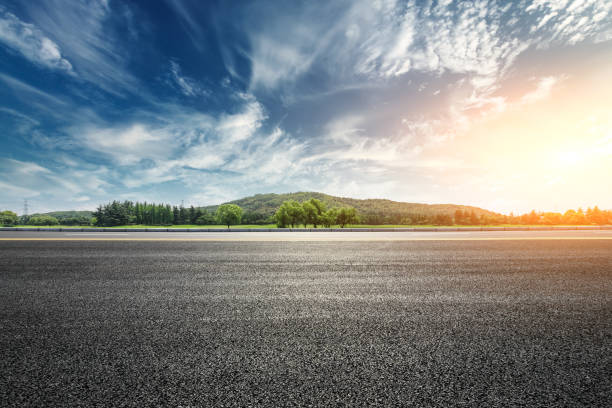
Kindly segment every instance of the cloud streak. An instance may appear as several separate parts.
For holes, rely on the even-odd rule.
[[[72,64],[63,56],[59,46],[34,25],[23,22],[13,14],[5,10],[0,7],[0,41],[12,49],[17,51],[23,55],[27,59],[40,66],[63,71],[69,73],[73,73]]]

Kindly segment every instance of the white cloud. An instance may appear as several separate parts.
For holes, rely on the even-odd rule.
[[[263,107],[257,101],[250,99],[241,112],[234,114],[226,115],[222,115],[214,129],[220,134],[224,143],[231,143],[247,139],[252,136],[266,118]]]
[[[115,95],[123,95],[126,91],[143,94],[143,90],[139,88],[137,79],[127,70],[126,66],[129,59],[127,48],[122,46],[129,38],[116,38],[111,19],[116,18],[121,18],[120,14],[113,15],[107,1],[103,0],[81,1],[50,0],[43,2],[25,2],[23,6],[25,15],[42,31],[49,34],[57,45],[61,48],[62,56],[72,64],[73,69],[79,77]]]
[[[129,176],[122,178],[121,183],[131,188],[135,188],[145,185],[178,180],[188,184],[200,181],[204,174],[211,172],[223,172],[236,179],[252,179],[267,183],[289,175],[288,170],[298,158],[302,145],[278,128],[265,132],[260,128],[267,117],[263,107],[251,95],[239,95],[238,99],[242,101],[241,109],[234,113],[223,114],[215,118],[195,112],[186,112],[177,106],[168,108],[168,114],[158,117],[155,123],[139,121],[123,126],[84,126],[71,128],[69,131],[76,143],[86,149],[86,154],[99,154],[129,171]]]
[[[553,44],[574,44],[588,40],[596,42],[606,41],[612,31],[612,3],[604,0],[536,0],[525,10],[530,13],[536,14],[538,23],[531,27],[531,33],[537,35],[535,41],[540,48],[549,46]]]
[[[58,105],[65,106],[66,102],[59,98],[27,84],[6,74],[0,73],[0,80],[15,91],[15,95],[22,100],[44,107],[45,105],[52,104],[56,107]],[[39,99],[43,99],[46,103],[40,104]],[[35,96],[35,99],[30,97]],[[54,109],[48,108],[46,108],[52,110]]]
[[[0,188],[5,194],[14,196],[27,198],[34,197],[40,195],[40,191],[35,190],[26,188],[19,186],[6,182],[0,181]]]
[[[0,158],[0,188],[4,192],[2,205],[21,213],[24,198],[29,199],[30,212],[42,212],[60,209],[72,209],[77,208],[92,209],[96,202],[101,202],[107,194],[107,189],[112,185],[109,181],[110,171],[105,167],[88,164],[76,157],[72,160],[77,164],[77,168],[66,168],[50,161],[43,166],[34,162]]]
[[[273,88],[279,82],[295,78],[303,73],[309,68],[313,58],[312,55],[313,50],[303,49],[295,44],[284,44],[281,39],[263,35],[259,35],[252,38],[253,56],[251,60],[252,66],[251,87],[254,88],[261,86],[265,88]],[[303,45],[308,44],[311,40],[304,39]]]
[[[203,88],[199,86],[195,80],[186,76],[182,75],[180,65],[174,61],[170,61],[170,71],[171,77],[173,82],[184,95],[193,97],[196,96],[201,96],[209,94]]]
[[[546,76],[548,77],[541,78],[538,82],[536,89],[524,95],[521,99],[521,103],[533,103],[540,100],[548,97],[551,92],[552,88],[559,82],[560,78],[552,76]]]
[[[174,150],[172,135],[168,134],[164,129],[158,130],[149,129],[142,124],[137,123],[130,126],[122,128],[112,128],[100,129],[96,128],[86,129],[77,129],[73,131],[77,136],[77,141],[87,148],[97,152],[103,153],[113,158],[118,164],[125,165],[134,164],[143,159],[158,159],[166,157]]]
[[[480,78],[474,83],[492,89],[506,74],[518,56],[531,46],[545,47],[553,43],[572,44],[582,41],[603,41],[612,34],[612,2],[592,0],[558,1],[536,1],[528,8],[514,7],[510,4],[479,0],[472,2],[440,2],[435,6],[411,2],[362,0],[348,3],[343,9],[334,4],[305,7],[298,16],[270,13],[274,23],[247,30],[251,45],[250,57],[252,62],[251,87],[272,89],[287,83],[295,83],[307,72],[314,70],[326,71],[333,78],[334,86],[345,87],[347,82],[364,80],[386,80],[416,71],[438,74],[446,72],[464,74]],[[522,21],[528,19],[531,13],[536,17],[531,33],[527,34],[520,28],[510,29],[506,23],[511,20]]]
[[[7,171],[12,171],[18,174],[31,176],[32,175],[51,174],[51,171],[44,167],[32,162],[28,162],[20,161],[12,159],[1,159],[0,163],[0,167]]]
[[[72,65],[62,54],[59,46],[34,25],[23,22],[13,14],[0,8],[0,42],[17,51],[35,64],[49,68],[61,70],[72,73]]]

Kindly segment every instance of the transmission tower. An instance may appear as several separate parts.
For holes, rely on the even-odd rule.
[[[28,215],[28,200],[26,199],[24,199],[23,211],[23,215]]]

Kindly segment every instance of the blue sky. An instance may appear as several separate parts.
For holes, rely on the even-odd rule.
[[[472,204],[500,211],[556,210],[591,205],[612,209],[612,102],[612,2],[604,0],[466,1],[407,1],[380,0],[279,2],[263,1],[152,1],[76,0],[14,1],[0,0],[0,208],[20,212],[25,198],[33,211],[92,208],[114,198],[200,205],[213,204],[257,193],[315,191],[360,198],[386,198],[412,202]]]

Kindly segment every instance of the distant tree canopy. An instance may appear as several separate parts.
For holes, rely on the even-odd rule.
[[[74,217],[58,218],[60,225],[77,226],[77,225],[82,226],[91,225],[91,217],[87,217],[82,216],[78,217]]]
[[[533,211],[520,215],[505,215],[474,207],[450,204],[424,204],[395,202],[390,200],[374,199],[361,200],[332,196],[320,193],[301,192],[285,194],[261,194],[229,202],[242,209],[239,222],[231,221],[229,225],[244,224],[276,224],[280,227],[297,227],[301,225],[324,226],[324,227],[353,225],[358,223],[366,225],[551,225],[612,225],[612,210],[600,210],[597,206],[585,209],[568,210],[563,213]],[[218,218],[217,210],[222,206],[188,207],[142,202],[114,201],[98,207],[95,212],[83,211],[61,211],[17,217],[15,222],[15,213],[5,211],[0,214],[0,225],[47,225],[34,221],[30,222],[34,217],[53,216],[60,225],[86,225],[109,226],[134,224],[151,225],[209,225],[228,224]]]
[[[14,225],[18,223],[19,218],[16,213],[6,210],[8,211],[4,211],[0,212],[0,225],[5,226],[10,226]]]
[[[367,199],[363,200],[329,195],[315,192],[297,192],[299,193],[276,194],[259,194],[229,202],[241,206],[245,211],[244,221],[255,224],[278,223],[276,213],[285,201],[295,201],[299,203],[309,202],[313,204],[318,203],[323,207],[316,210],[320,217],[327,209],[349,207],[354,208],[359,217],[359,222],[370,225],[391,224],[412,224],[416,225],[433,224],[439,214],[447,216],[443,218],[438,217],[438,221],[448,221],[448,216],[452,219],[455,211],[460,210],[467,213],[468,219],[464,222],[468,224],[472,210],[479,221],[484,216],[490,218],[498,217],[501,224],[503,220],[503,215],[475,207],[449,204],[427,204],[399,202],[382,199]],[[315,224],[312,220],[313,212],[311,207],[307,206],[302,208],[311,220],[307,223],[314,226]],[[217,206],[203,207],[212,211],[216,210]],[[291,225],[290,221],[285,221],[285,225]],[[320,222],[315,225],[326,225]],[[329,217],[325,217],[329,222]]]
[[[219,223],[225,225],[229,228],[232,225],[240,224],[242,216],[242,209],[238,206],[234,204],[223,204],[218,207],[216,213],[216,217]]]
[[[203,225],[214,225],[216,221],[214,214],[206,210],[192,206],[188,208],[181,206],[172,206],[168,204],[157,204],[153,203],[124,201],[125,202],[113,201],[113,202],[99,206],[93,214],[94,225],[101,226],[113,226],[133,224],[152,225],[186,225],[190,224]]]
[[[351,207],[333,208],[326,210],[325,204],[319,200],[313,198],[302,203],[292,200],[283,202],[275,213],[274,218],[278,227],[283,228],[290,226],[293,228],[300,225],[312,225],[315,229],[319,225],[323,225],[328,228],[333,225],[338,225],[343,229],[345,225],[356,223],[358,219],[355,209]]]
[[[53,225],[59,225],[59,222],[57,218],[51,216],[45,215],[36,215],[31,217],[30,216],[28,223],[30,225],[46,226]]]

